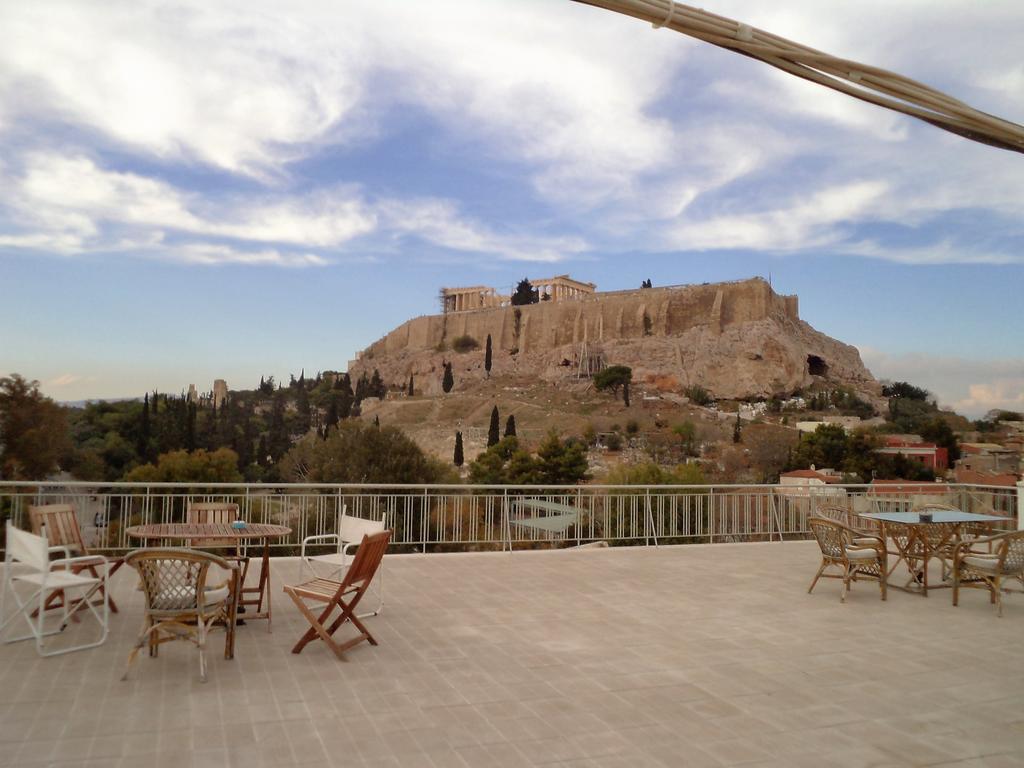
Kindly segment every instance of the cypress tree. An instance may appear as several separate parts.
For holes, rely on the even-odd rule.
[[[491,412],[487,446],[489,447],[497,444],[500,440],[500,419],[499,410],[495,404]]]
[[[733,442],[737,443],[741,442],[741,424],[739,412],[737,412],[736,422],[735,423],[733,433]]]
[[[296,403],[298,418],[298,427],[301,432],[305,432],[309,430],[311,423],[311,412],[308,393],[301,377],[296,398]]]
[[[185,449],[190,453],[196,450],[196,432],[197,410],[195,403],[188,403],[185,410],[185,445]]]
[[[373,374],[369,382],[368,391],[366,396],[376,397],[383,400],[385,398],[387,389],[378,370],[374,369]]]
[[[150,433],[149,402],[148,393],[145,394],[141,416],[138,440],[136,448],[136,452],[140,460],[144,462],[147,461]]]
[[[516,436],[516,424],[515,420],[514,415],[509,415],[505,426],[504,437],[512,437]]]
[[[456,431],[455,436],[455,444],[453,456],[453,462],[455,466],[460,467],[464,465],[464,459],[463,440],[461,431]]]
[[[336,427],[339,421],[340,417],[339,415],[338,396],[332,396],[330,400],[329,407],[327,413],[325,425],[325,437],[328,430],[332,427]]]
[[[452,371],[452,364],[449,362],[444,362],[444,372],[442,382],[442,388],[445,393],[449,393],[452,389],[454,385],[454,379]]]
[[[380,427],[379,415],[375,415],[374,422],[374,426],[378,428]]]
[[[492,341],[491,336],[489,333],[486,338],[485,353],[485,369],[487,377],[489,378],[492,365]]]
[[[629,381],[626,381],[623,386],[623,390],[624,406],[629,408],[630,404],[630,385]]]
[[[408,396],[410,397],[414,396],[414,378],[412,374],[410,374],[407,391]]]

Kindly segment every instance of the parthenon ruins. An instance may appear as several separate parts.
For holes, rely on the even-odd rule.
[[[511,296],[498,294],[495,288],[486,286],[473,286],[471,287],[442,288],[440,294],[443,312],[446,313],[504,306],[509,304]],[[577,299],[592,295],[596,292],[596,284],[574,280],[568,275],[560,275],[555,277],[540,279],[531,279],[530,283],[539,293],[542,300],[559,301]]]

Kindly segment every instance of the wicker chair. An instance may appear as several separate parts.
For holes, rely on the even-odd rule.
[[[239,585],[237,564],[208,553],[180,548],[154,548],[130,552],[124,561],[138,571],[146,601],[144,626],[129,656],[122,679],[126,679],[131,666],[142,647],[148,644],[150,656],[157,656],[159,644],[179,639],[192,641],[199,649],[200,678],[204,683],[207,678],[205,650],[207,634],[215,624],[223,624],[226,630],[225,659],[233,658],[235,624]],[[232,573],[228,585],[206,587],[210,566],[218,566]]]
[[[821,550],[822,562],[808,590],[810,594],[821,577],[842,579],[844,585],[839,599],[844,603],[852,582],[860,575],[878,579],[882,601],[887,599],[887,555],[884,542],[880,537],[866,535],[834,520],[821,517],[811,517],[808,522]],[[835,566],[841,570],[842,574],[825,574],[825,569]]]
[[[1024,579],[1024,531],[1014,531],[988,537],[964,541],[955,547],[953,555],[953,583],[952,602],[954,606],[958,605],[960,586],[990,590],[990,602],[997,605],[997,615],[1002,617],[1002,582],[1005,577]]]

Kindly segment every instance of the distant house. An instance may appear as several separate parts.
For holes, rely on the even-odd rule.
[[[956,469],[998,474],[1003,473],[1014,473],[1019,470],[1021,454],[1015,447],[1006,446],[994,443],[961,443],[961,458],[956,463]]]
[[[946,483],[941,481],[928,482],[897,480],[884,480],[876,479],[871,482],[867,496],[873,500],[873,506],[876,511],[909,511],[920,504],[931,503],[956,504],[960,493],[952,488]]]
[[[884,447],[876,449],[877,454],[900,455],[917,462],[937,473],[944,472],[948,467],[948,450],[935,444],[911,439],[917,436],[891,435],[886,438],[886,443]]]
[[[781,474],[776,493],[787,498],[799,498],[827,496],[846,496],[846,490],[837,484],[842,482],[842,476],[832,469],[815,469],[796,470]]]
[[[958,461],[958,467],[954,470],[956,482],[961,483],[974,485],[1007,487],[1011,488],[1015,487],[1018,481],[1018,475],[1011,473],[1000,473],[977,471],[960,467]]]

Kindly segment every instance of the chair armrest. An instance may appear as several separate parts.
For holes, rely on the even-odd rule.
[[[65,557],[60,559],[52,562],[58,562],[66,559],[71,558],[71,548],[65,545],[55,545],[47,548],[48,555],[49,554],[60,552],[64,553]]]
[[[340,539],[339,534],[323,534],[313,536],[305,537],[302,541],[300,548],[300,557],[304,557],[307,544],[318,543],[329,543],[331,542],[340,543]]]
[[[50,563],[52,571],[55,566],[59,566],[68,571],[72,566],[79,565],[107,565],[108,561],[105,557],[97,555],[88,555],[84,556],[63,558],[55,560]]]

